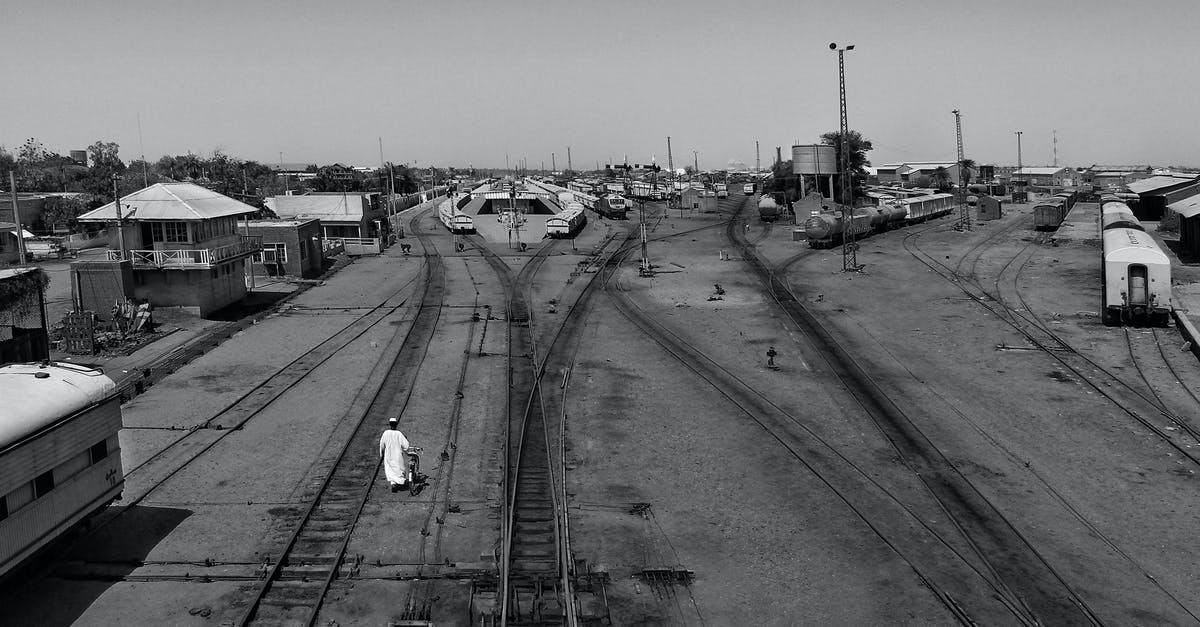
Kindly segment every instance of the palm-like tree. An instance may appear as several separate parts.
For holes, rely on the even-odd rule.
[[[943,166],[939,166],[933,170],[930,176],[930,184],[940,191],[950,190],[953,184],[949,171]]]
[[[971,183],[973,172],[978,168],[975,160],[968,158],[964,158],[958,163],[963,180],[964,186]]]

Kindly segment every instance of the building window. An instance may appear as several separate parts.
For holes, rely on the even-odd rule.
[[[169,243],[184,243],[189,241],[188,236],[188,227],[187,223],[177,222],[170,222],[164,224],[165,241]]]
[[[255,263],[281,264],[287,262],[287,252],[285,243],[263,243],[263,249],[259,252],[255,254],[253,258]]]
[[[34,498],[39,498],[49,493],[55,486],[53,471],[48,471],[35,478],[34,483]]]
[[[90,448],[90,458],[91,464],[95,464],[107,457],[109,453],[107,444],[107,440],[102,440]]]
[[[152,222],[151,227],[152,240],[155,242],[178,243],[184,243],[189,242],[188,233],[188,227],[187,223],[181,222]]]
[[[7,500],[5,496],[0,496],[0,521],[6,519],[9,515],[7,504]]]

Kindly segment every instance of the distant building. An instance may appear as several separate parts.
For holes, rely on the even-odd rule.
[[[243,224],[242,229],[246,234],[261,237],[263,249],[252,257],[254,273],[275,276],[311,277],[319,275],[322,269],[324,246],[321,225],[318,219],[303,220],[253,220]]]
[[[956,184],[959,182],[959,165],[955,162],[906,162],[885,164],[875,167],[878,181],[880,185],[915,185],[923,177],[931,176],[940,167],[946,169],[952,182]]]
[[[1027,181],[1029,185],[1053,187],[1071,187],[1081,182],[1080,178],[1073,168],[1065,167],[1032,167],[1026,166],[1012,171],[1011,178]]]
[[[120,230],[125,234],[123,252],[115,233],[119,219],[113,202],[78,217],[80,223],[108,223],[113,234],[106,261],[81,261],[72,264],[73,290],[85,309],[107,312],[115,299],[126,297],[145,299],[155,306],[181,306],[205,317],[218,310],[242,300],[245,295],[245,259],[261,250],[261,238],[238,233],[238,218],[257,212],[256,208],[192,183],[158,183],[121,198]]]

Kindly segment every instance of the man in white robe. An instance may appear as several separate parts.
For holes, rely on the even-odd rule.
[[[392,492],[396,492],[404,488],[408,479],[408,467],[407,451],[410,443],[398,429],[398,417],[391,417],[389,421],[389,429],[384,431],[380,439],[379,452],[384,468],[387,479],[390,483]]]

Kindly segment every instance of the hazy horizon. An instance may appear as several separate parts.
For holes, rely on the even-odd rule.
[[[62,155],[100,140],[119,142],[123,160],[215,151],[262,162],[378,164],[380,137],[387,161],[423,165],[499,168],[525,160],[530,169],[566,167],[568,145],[577,170],[616,161],[667,163],[667,137],[671,135],[675,167],[691,164],[696,150],[701,169],[720,168],[733,159],[754,168],[756,139],[766,168],[780,145],[787,159],[793,143],[811,143],[838,126],[837,57],[828,44],[856,45],[845,57],[849,125],[874,142],[871,162],[955,160],[954,109],[961,109],[965,155],[981,163],[1016,164],[1018,130],[1022,131],[1022,162],[1029,166],[1051,165],[1056,131],[1059,165],[1124,164],[1199,165],[1200,126],[1190,122],[1200,80],[1193,26],[1200,22],[1200,4],[1178,0],[1129,5],[1108,0],[1087,4],[1023,1],[976,8],[942,0],[912,6],[864,0],[822,5],[780,1],[735,6],[708,1],[655,3],[471,2],[410,3],[363,1],[337,7],[312,2],[67,4],[0,1],[0,30],[11,62],[4,65],[0,144],[14,153],[29,136]]]

